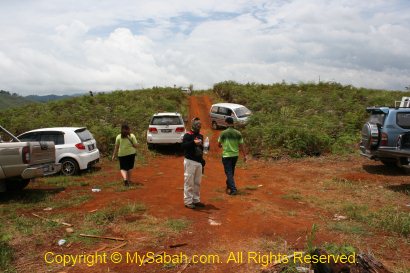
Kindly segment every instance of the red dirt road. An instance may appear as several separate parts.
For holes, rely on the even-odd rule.
[[[207,205],[204,209],[192,210],[183,207],[183,157],[175,155],[158,155],[148,161],[147,165],[138,166],[134,172],[134,180],[145,184],[140,188],[121,192],[103,191],[94,195],[94,199],[79,207],[71,208],[66,211],[83,213],[102,208],[113,202],[139,202],[145,204],[148,214],[161,219],[186,219],[191,223],[188,229],[174,236],[142,243],[135,239],[148,235],[141,232],[124,232],[113,227],[110,236],[121,236],[127,239],[128,244],[119,250],[122,254],[138,252],[140,253],[165,251],[172,254],[201,255],[218,255],[221,259],[221,263],[190,264],[183,273],[215,272],[219,273],[256,272],[261,268],[260,264],[246,260],[241,263],[225,263],[231,252],[254,252],[278,254],[290,249],[303,249],[306,245],[306,237],[314,223],[323,226],[332,221],[334,212],[328,212],[319,205],[313,206],[305,197],[313,198],[319,195],[326,194],[337,200],[344,197],[332,194],[332,187],[319,191],[313,186],[327,179],[347,179],[351,181],[371,183],[370,187],[381,187],[387,184],[409,184],[409,178],[405,175],[394,176],[379,172],[379,164],[366,161],[356,156],[344,159],[332,158],[314,158],[302,160],[279,161],[271,163],[253,160],[247,163],[240,162],[235,175],[240,194],[236,196],[225,195],[225,178],[220,157],[221,150],[216,146],[216,140],[221,131],[211,130],[208,112],[212,102],[208,96],[191,96],[189,101],[190,107],[190,118],[199,117],[202,121],[202,133],[211,138],[211,151],[206,156],[207,163],[201,187],[201,201]],[[118,264],[109,263],[88,267],[84,265],[64,268],[59,272],[178,272],[183,265],[168,267],[157,264],[141,266],[123,261]],[[376,252],[388,266],[405,260],[410,261],[410,248],[408,244],[398,242],[395,249],[384,249]],[[105,182],[119,180],[116,163],[103,162],[101,171],[105,174],[97,177],[99,181],[88,181],[92,185],[103,185]],[[326,231],[322,228],[318,231],[315,243],[320,244],[325,242],[344,243],[345,235],[334,232]],[[360,238],[360,242],[345,242],[352,244],[356,243],[365,250],[370,249],[379,249],[387,235],[379,237],[369,236]],[[100,242],[95,245],[73,249],[67,248],[54,250],[66,253],[81,250],[91,252],[99,248],[104,242]],[[173,249],[168,245],[186,243],[186,245]],[[398,204],[404,203],[407,197],[403,194],[403,198],[396,200]],[[296,197],[284,198],[284,196],[297,192]],[[363,170],[363,165],[367,166],[371,172]],[[45,249],[36,249],[39,254]]]

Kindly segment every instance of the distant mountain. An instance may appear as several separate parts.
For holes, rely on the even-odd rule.
[[[3,110],[8,108],[17,107],[23,106],[32,103],[36,103],[36,102],[20,96],[15,93],[11,93],[7,91],[1,90],[0,91],[0,110]]]
[[[41,102],[47,102],[52,101],[65,99],[75,97],[85,95],[83,94],[75,94],[71,95],[42,95],[44,96],[32,95],[26,96],[25,98],[32,101]]]

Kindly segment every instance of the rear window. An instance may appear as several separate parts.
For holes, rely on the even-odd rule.
[[[93,137],[91,133],[86,129],[85,128],[83,129],[79,129],[74,132],[79,136],[79,137],[82,142],[83,142],[93,139]]]
[[[157,117],[153,117],[151,121],[151,125],[183,125],[183,123],[182,119],[178,116],[155,116]]]
[[[371,115],[368,121],[369,122],[375,124],[383,125],[384,124],[384,120],[386,115],[383,113],[375,113]]]
[[[396,121],[397,125],[401,127],[402,128],[406,129],[410,129],[410,113],[406,112],[408,113],[397,113]]]

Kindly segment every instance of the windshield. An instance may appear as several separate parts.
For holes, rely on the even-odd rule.
[[[234,111],[236,115],[238,118],[242,118],[247,117],[251,115],[251,111],[245,107],[240,107],[242,108],[235,109]]]
[[[182,119],[178,116],[156,116],[155,118],[154,116],[151,122],[151,125],[182,125],[183,123]]]

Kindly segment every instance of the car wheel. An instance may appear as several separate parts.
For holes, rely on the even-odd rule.
[[[364,146],[368,149],[373,149],[371,150],[377,149],[378,146],[380,142],[380,132],[379,128],[377,124],[367,122],[363,127],[362,130],[362,142]]]
[[[78,173],[79,169],[77,162],[73,159],[69,158],[65,158],[60,161],[61,165],[61,171],[63,175],[70,176],[74,175]]]
[[[6,181],[6,187],[7,191],[18,191],[22,190],[29,184],[30,180],[31,179],[9,179],[7,180]]]
[[[216,130],[220,128],[219,127],[215,121],[212,121],[212,129]]]

